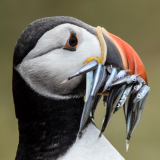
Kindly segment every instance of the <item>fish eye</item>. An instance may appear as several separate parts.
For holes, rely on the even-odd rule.
[[[135,86],[134,89],[137,89],[139,87]]]
[[[133,79],[134,83],[136,80],[134,77]]]
[[[139,94],[136,96],[139,98],[142,96]]]

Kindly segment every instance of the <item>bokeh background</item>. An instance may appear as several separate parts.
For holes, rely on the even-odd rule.
[[[12,95],[12,62],[14,47],[18,38],[25,27],[35,20],[44,17],[65,15],[75,17],[93,26],[102,26],[112,33],[113,33],[129,43],[137,52],[141,58],[145,66],[148,75],[149,85],[151,87],[151,91],[145,107],[141,121],[132,136],[130,143],[130,147],[128,152],[125,151],[125,140],[126,132],[124,116],[122,109],[113,116],[104,134],[107,138],[126,160],[160,160],[160,98],[159,94],[160,86],[160,38],[160,1],[156,0],[134,0],[130,1],[122,0],[114,0],[110,1],[106,0],[32,0],[23,1],[17,0],[1,0],[0,3],[0,160],[12,160],[15,158],[18,142],[18,129],[17,120],[15,117],[14,107]],[[96,123],[99,128],[101,128],[103,116],[104,116],[105,112],[101,101],[96,113]]]

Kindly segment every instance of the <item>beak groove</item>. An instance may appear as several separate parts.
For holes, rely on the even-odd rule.
[[[105,40],[107,44],[107,59],[105,63],[106,64],[111,64],[116,67],[121,69],[128,70],[129,70],[131,75],[133,74],[140,75],[145,80],[146,84],[148,83],[147,78],[146,72],[143,64],[137,53],[135,51],[130,45],[118,37],[110,33],[103,28],[102,27],[102,32]]]
[[[98,38],[101,48],[101,55],[99,59],[100,59],[100,63],[103,64],[105,64],[107,56],[107,44],[106,44],[102,33],[102,29],[99,25],[96,29],[97,38]]]

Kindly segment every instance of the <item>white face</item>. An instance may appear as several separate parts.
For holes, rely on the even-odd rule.
[[[71,80],[64,84],[61,84],[62,81],[70,76],[80,69],[83,65],[86,60],[90,57],[100,57],[101,51],[100,45],[97,37],[92,34],[86,30],[82,28],[75,25],[69,24],[62,24],[45,33],[38,41],[36,45],[27,55],[20,64],[16,68],[23,78],[33,90],[40,94],[51,98],[60,99],[68,98],[73,97],[70,94],[75,88],[79,86],[82,81],[84,77],[77,77]],[[74,51],[63,49],[66,43],[70,36],[72,30],[75,32],[78,39],[78,44],[76,50]],[[84,91],[77,93],[74,97],[77,97],[84,96]]]

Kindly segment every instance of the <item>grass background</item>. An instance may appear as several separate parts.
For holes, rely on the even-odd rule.
[[[102,26],[112,33],[120,37],[131,45],[137,52],[141,58],[145,66],[148,75],[149,85],[152,88],[144,110],[142,118],[140,123],[134,132],[131,138],[129,152],[125,153],[125,138],[126,134],[124,117],[122,109],[113,116],[104,134],[117,150],[128,160],[159,160],[160,154],[160,105],[159,87],[160,77],[160,55],[159,51],[160,43],[160,1],[154,0],[133,0],[135,1],[117,0],[108,1],[106,0],[78,0],[80,1],[72,0],[30,0],[24,1],[16,0],[2,0],[0,3],[0,160],[12,160],[15,158],[18,142],[18,129],[17,120],[15,117],[14,107],[12,95],[12,65],[13,51],[17,40],[21,33],[28,24],[37,19],[44,17],[65,15],[75,17],[93,26]],[[101,102],[96,112],[96,123],[99,128],[101,128],[103,118],[105,111]]]

